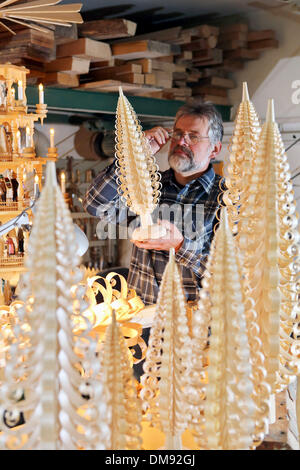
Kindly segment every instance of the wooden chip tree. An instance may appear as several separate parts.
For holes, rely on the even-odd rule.
[[[190,372],[190,364],[191,344],[187,320],[186,304],[180,271],[175,259],[174,249],[170,249],[169,261],[166,266],[160,286],[156,312],[151,330],[144,368],[145,374],[141,377],[143,408],[146,413],[146,417],[151,421],[152,425],[161,429],[166,435],[165,449],[181,449],[181,434],[187,427],[187,405],[183,388],[188,385],[188,376]]]

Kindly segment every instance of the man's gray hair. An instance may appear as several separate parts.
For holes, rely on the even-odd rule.
[[[215,144],[222,141],[223,135],[223,124],[221,114],[217,110],[214,105],[210,102],[199,102],[190,100],[184,105],[179,108],[176,114],[175,119],[175,124],[179,118],[186,115],[192,115],[201,118],[207,118],[209,125],[208,135],[210,139],[211,144]]]

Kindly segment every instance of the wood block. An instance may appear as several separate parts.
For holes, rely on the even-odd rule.
[[[210,49],[195,51],[193,53],[193,61],[198,61],[196,62],[211,60],[222,60],[223,56],[223,52],[221,49],[213,48],[215,49]]]
[[[28,28],[19,30],[16,35],[8,34],[4,33],[0,33],[0,45],[1,49],[8,48],[12,48],[20,46],[26,46],[30,45],[38,49],[43,49],[47,52],[55,52],[55,47],[54,32],[50,30],[40,31]]]
[[[199,84],[192,87],[192,90],[193,94],[199,95],[201,94],[206,95],[206,94],[223,97],[227,97],[227,90],[223,88],[219,88],[214,86],[207,85],[203,85]]]
[[[235,84],[233,80],[216,76],[209,76],[211,77],[204,78],[200,80],[199,84],[206,86],[209,85],[209,86],[218,87],[226,89],[231,89],[235,88]]]
[[[171,73],[176,71],[177,65],[173,63],[161,61],[155,60],[157,59],[152,59],[152,69],[154,70],[158,70],[166,72]]]
[[[237,32],[235,31],[244,32],[248,32],[248,25],[244,23],[233,23],[235,24],[222,25],[220,28],[220,34],[226,33],[229,32]]]
[[[183,51],[182,53],[175,57],[175,62],[179,64],[180,64],[192,61],[193,55],[192,51]]]
[[[186,72],[174,72],[173,75],[173,80],[184,80],[186,81],[188,77],[188,73]]]
[[[185,80],[173,80],[173,86],[177,88],[177,87],[180,88],[185,88],[187,85],[187,81]]]
[[[198,82],[198,81],[202,76],[202,72],[198,71],[199,72],[188,72],[187,75],[187,82],[190,83]]]
[[[36,61],[42,63],[47,62],[54,59],[55,55],[52,51],[48,49],[48,50],[40,48],[38,49],[31,45],[26,45],[10,48],[0,48],[0,55],[1,63],[5,63],[7,62],[11,63],[16,64],[20,63],[23,59],[27,59]]]
[[[111,45],[112,51],[112,56],[126,60],[130,60],[144,58],[154,58],[162,56],[167,56],[172,55],[175,46],[172,47],[170,44],[149,40],[145,40],[141,41],[136,41],[115,43]],[[174,50],[177,50],[180,52],[180,48]]]
[[[121,75],[130,73],[134,73],[141,74],[142,72],[142,66],[138,64],[125,64],[118,67],[107,67],[100,69],[95,70],[91,70],[87,76],[81,78],[92,80],[92,81],[99,80],[106,80],[112,78],[117,78]]]
[[[222,49],[223,50],[234,50],[238,48],[247,48],[247,44],[248,44],[246,40],[228,40],[230,41],[218,42],[218,47]]]
[[[166,93],[171,93],[182,96],[187,97],[192,96],[192,89],[187,87],[185,88],[170,88],[163,90]]]
[[[98,81],[86,83],[79,86],[77,90],[88,90],[92,91],[113,92],[118,92],[121,85],[123,91],[129,94],[135,94],[139,95],[141,93],[145,92],[145,93],[149,92],[150,93],[162,90],[158,87],[152,87],[144,85],[126,83],[122,81],[118,80],[104,80],[102,81]]]
[[[278,48],[279,43],[278,40],[274,39],[265,39],[261,40],[248,42],[248,49],[252,50],[256,50],[260,51],[273,48]]]
[[[157,57],[156,60],[159,61],[171,63],[175,62],[174,61],[174,56],[172,55],[168,55],[170,56]]]
[[[255,50],[251,50],[244,48],[240,48],[232,51],[224,51],[224,59],[233,59],[250,60],[254,60],[259,58],[259,51]]]
[[[248,33],[247,32],[237,31],[233,31],[231,32],[223,33],[219,35],[218,39],[218,43],[237,40],[238,41],[243,41],[247,42]]]
[[[88,73],[89,69],[90,62],[89,60],[77,57],[68,57],[64,58],[60,58],[46,64],[45,65],[45,72],[57,72],[59,71],[77,75]]]
[[[213,67],[215,68],[205,68],[201,69],[201,74],[203,78],[210,77],[216,77],[227,78],[228,74],[228,72],[223,69],[218,67],[219,68]]]
[[[170,72],[171,70],[174,72],[172,73],[178,72],[180,73],[187,72],[187,68],[186,66],[182,64],[183,65],[179,64],[173,64],[172,68],[171,67]]]
[[[109,44],[87,38],[80,38],[78,40],[57,46],[56,53],[56,58],[68,57],[72,56],[90,60],[91,61],[107,60],[111,58],[111,50]]]
[[[119,91],[119,87],[122,86],[123,91],[135,90],[136,89],[141,87],[141,85],[132,84],[123,82],[119,80],[97,80],[99,81],[90,82],[82,84],[78,87],[78,90],[85,90],[109,92],[117,92]]]
[[[132,74],[135,75],[142,75],[142,66],[138,64],[128,64],[118,67],[110,67],[92,71],[86,76],[82,77],[82,78],[94,81],[96,80],[119,79],[123,80],[123,74],[124,75]],[[143,83],[140,77],[136,77],[138,81],[137,83]],[[124,80],[129,83],[135,83],[130,81],[132,80]]]
[[[142,73],[147,74],[153,73],[152,72],[152,60],[150,59],[135,59],[137,60],[130,61],[127,63],[137,64],[141,65],[142,69]]]
[[[119,59],[111,58],[109,60],[93,62],[91,62],[90,66],[90,70],[94,70],[103,68],[110,67],[119,66],[125,64],[126,62]]]
[[[137,24],[129,20],[118,18],[112,19],[102,19],[91,21],[85,22],[78,26],[78,31],[80,36],[86,37],[99,40],[103,40],[126,37],[130,37],[135,35]]]
[[[157,70],[153,70],[153,74],[155,75],[156,83],[157,86],[165,88],[172,88],[173,74],[168,72]]]
[[[217,96],[211,95],[205,94],[207,95],[201,95],[197,94],[199,95],[193,95],[193,97],[197,98],[197,97],[201,98],[204,102],[212,102],[213,104],[220,105],[226,105],[224,106],[230,105],[228,98],[226,97]]]
[[[35,84],[40,82],[44,82],[44,77],[45,73],[43,71],[36,69],[30,69],[30,73],[27,75],[26,80],[27,84]]]
[[[145,84],[148,85],[156,85],[156,77],[154,73],[146,73],[144,76],[145,80]]]
[[[217,44],[217,36],[209,36],[209,38],[201,38],[191,42],[189,44],[185,44],[182,46],[182,50],[185,51],[198,51],[196,50],[215,48]]]
[[[79,79],[77,75],[73,74],[66,73],[60,72],[55,72],[51,73],[45,73],[43,79],[43,83],[47,86],[53,86],[63,88],[77,88],[79,85]]]
[[[74,41],[78,39],[78,33],[77,24],[73,23],[70,27],[61,26],[57,25],[55,27],[54,36],[56,45],[64,44],[70,42]]]
[[[192,35],[189,33],[188,32],[182,31],[178,39],[174,40],[173,39],[173,43],[179,45],[183,45],[191,42],[192,38]]]
[[[127,74],[115,75],[121,80],[127,83],[138,84],[142,85],[143,84],[145,83],[144,76],[144,74],[136,73],[125,73]]]
[[[216,36],[218,35],[220,31],[219,27],[214,26],[210,25],[200,25],[192,28],[191,34],[194,36],[200,37],[203,38],[207,38],[211,35],[215,35]]]
[[[247,35],[247,40],[248,42],[264,40],[265,39],[276,39],[274,30],[262,30],[260,31],[249,31]]]

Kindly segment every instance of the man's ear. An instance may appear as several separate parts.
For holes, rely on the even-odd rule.
[[[216,157],[220,152],[222,148],[222,144],[223,143],[219,142],[215,144],[211,152],[210,157],[211,160],[215,158],[216,158]]]

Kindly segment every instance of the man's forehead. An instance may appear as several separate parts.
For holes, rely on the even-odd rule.
[[[179,129],[187,129],[187,128],[191,131],[195,130],[196,131],[207,129],[209,125],[208,119],[205,116],[201,117],[193,115],[182,115],[184,116],[180,116],[174,124],[174,128]]]

